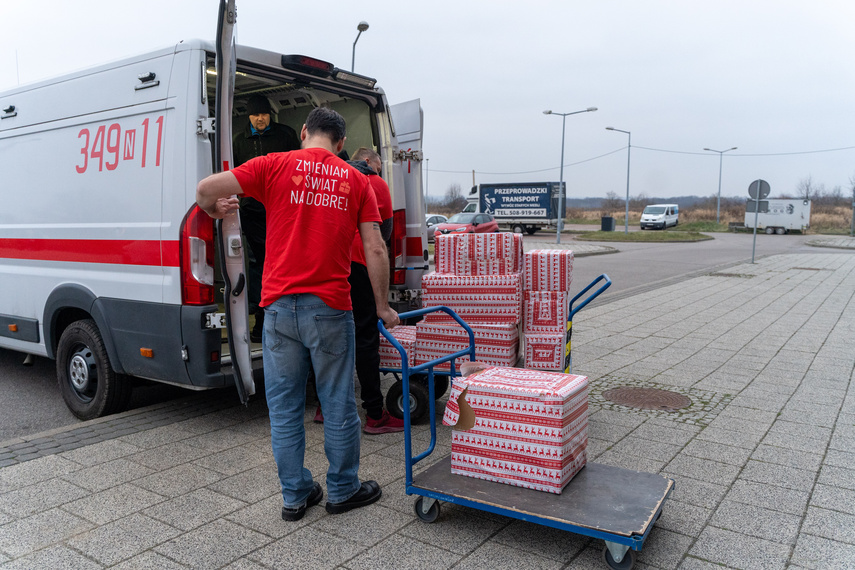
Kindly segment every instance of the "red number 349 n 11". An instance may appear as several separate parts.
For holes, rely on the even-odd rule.
[[[136,155],[136,139],[137,129],[126,129],[123,134],[121,126],[117,123],[98,126],[93,138],[88,128],[81,129],[77,138],[83,142],[79,153],[83,156],[82,164],[76,165],[76,171],[81,174],[87,171],[91,158],[93,169],[96,159],[98,162],[98,172],[103,171],[105,167],[109,172],[116,169],[120,161],[135,161]],[[140,167],[145,168],[147,164],[148,139],[150,119],[146,118],[142,123],[142,142],[140,156]],[[160,166],[164,116],[159,116],[154,122],[157,126],[156,148],[154,166]]]

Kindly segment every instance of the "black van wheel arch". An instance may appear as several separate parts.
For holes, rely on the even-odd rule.
[[[127,405],[130,398],[132,388],[129,379],[115,372],[111,366],[103,339],[94,320],[84,319],[73,322],[63,332],[57,345],[57,377],[60,391],[66,404],[74,415],[80,419],[87,420],[122,411]]]

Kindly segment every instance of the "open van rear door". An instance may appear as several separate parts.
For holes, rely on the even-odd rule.
[[[244,251],[238,212],[234,211],[217,222],[218,234],[220,241],[219,254],[225,286],[224,295],[227,334],[235,383],[241,402],[245,404],[250,396],[256,393],[252,373],[247,292],[247,278],[245,274]],[[233,31],[236,19],[235,0],[220,0],[216,46],[216,72],[215,152],[214,171],[220,172],[229,170],[233,162],[231,122],[236,64],[235,48]]]
[[[397,147],[394,157],[394,162],[401,162],[397,170],[401,172],[406,195],[406,229],[405,250],[402,260],[396,260],[396,267],[407,267],[404,283],[408,290],[421,290],[421,280],[424,270],[419,269],[427,264],[427,232],[425,223],[424,198],[422,183],[422,161],[423,116],[419,98],[391,106],[390,111]],[[400,206],[393,204],[396,209]]]

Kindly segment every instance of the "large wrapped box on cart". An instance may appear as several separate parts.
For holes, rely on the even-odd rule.
[[[527,252],[524,257],[525,290],[535,291],[540,290],[569,291],[571,285],[574,256],[572,250],[553,250],[538,249]]]
[[[489,324],[485,323],[469,323],[474,335],[477,361],[487,364],[499,366],[514,366],[518,358],[519,334],[517,325],[507,323]],[[469,337],[467,331],[456,322],[448,323],[429,322],[425,320],[416,324],[415,364],[419,365],[469,348]],[[450,363],[446,362],[433,367],[437,371],[450,371]],[[456,360],[457,371],[468,358],[464,357]]]
[[[400,325],[392,328],[388,331],[402,346],[406,350],[408,366],[412,367],[414,363],[416,339],[416,326]],[[398,369],[402,368],[401,356],[398,350],[382,335],[380,335],[379,344],[380,367]]]
[[[469,376],[454,378],[443,421],[445,425],[453,426],[451,448],[451,473],[559,494],[579,470],[587,463],[588,400],[587,377],[569,374],[500,367],[490,367]]]
[[[523,329],[524,333],[547,334],[558,334],[563,336],[567,328],[567,323],[569,315],[569,293],[565,291],[527,291],[523,292]]]
[[[509,233],[474,234],[451,234],[437,236],[435,256],[436,269],[438,273],[462,275],[494,275],[518,273],[523,270],[523,244],[521,235]]]

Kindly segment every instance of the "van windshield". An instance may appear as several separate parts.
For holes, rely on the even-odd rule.
[[[649,206],[644,208],[643,214],[660,215],[665,213],[665,207],[659,206]]]

